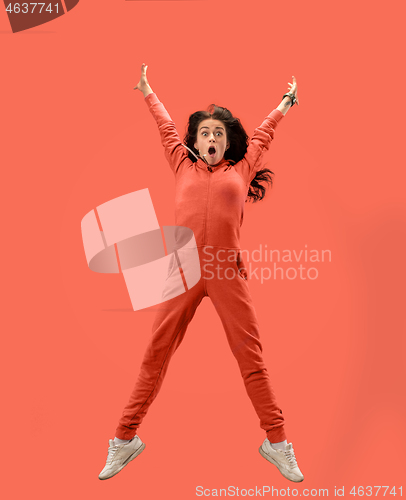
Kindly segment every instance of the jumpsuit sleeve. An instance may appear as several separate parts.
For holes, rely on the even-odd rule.
[[[246,154],[242,163],[243,172],[242,173],[247,182],[250,184],[256,173],[260,168],[262,164],[262,155],[268,150],[272,140],[273,141],[275,129],[284,116],[282,112],[276,109],[274,109],[265,119],[259,127],[255,129],[253,136],[248,146]]]
[[[164,106],[159,100],[155,93],[151,93],[145,97],[145,101],[154,118],[157,123],[161,138],[161,142],[164,147],[166,159],[168,160],[169,164],[175,175],[178,171],[181,164],[188,156],[187,148],[183,147],[174,123]]]

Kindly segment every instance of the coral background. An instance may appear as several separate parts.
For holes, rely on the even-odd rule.
[[[347,497],[352,486],[402,486],[406,438],[404,285],[406,240],[405,236],[404,101],[404,2],[244,1],[82,1],[67,14],[39,27],[12,34],[5,10],[0,12],[0,39],[2,58],[1,105],[2,321],[2,498],[11,499],[131,498],[188,500],[196,497],[195,488],[263,487],[310,489],[344,487]],[[249,135],[280,102],[293,73],[297,79],[300,105],[291,109],[280,124],[265,161],[276,174],[274,186],[260,204],[246,206],[241,245],[249,251],[267,245],[268,249],[330,249],[332,261],[317,263],[318,279],[249,281],[260,324],[264,355],[305,482],[295,486],[259,455],[258,448],[265,437],[245,390],[220,322],[209,299],[204,300],[170,366],[166,380],[139,432],[147,449],[117,476],[103,483],[96,477],[105,464],[108,444],[134,384],[152,326],[154,307],[133,313],[122,275],[95,274],[87,268],[79,224],[85,213],[113,198],[148,187],[161,225],[174,225],[174,179],[164,157],[156,127],[139,91],[134,91],[144,60],[148,65],[148,80],[183,134],[189,114],[214,102],[229,108],[243,123]]]

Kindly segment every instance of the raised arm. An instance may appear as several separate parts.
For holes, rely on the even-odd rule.
[[[187,150],[183,147],[174,123],[164,106],[153,91],[148,82],[146,74],[147,67],[143,62],[141,69],[141,77],[139,82],[133,90],[139,89],[143,94],[147,105],[154,118],[157,123],[161,138],[162,145],[164,146],[165,154],[171,168],[176,174],[182,162],[187,158],[188,154]]]
[[[245,158],[247,160],[249,168],[249,178],[250,182],[255,177],[256,173],[260,166],[262,161],[262,157],[265,151],[269,149],[270,144],[274,137],[275,129],[280,121],[283,119],[292,104],[292,100],[289,96],[285,96],[277,107],[268,115],[260,126],[255,129],[253,136],[249,144]],[[293,95],[296,100],[296,103],[299,104],[297,96],[297,83],[295,77],[293,77],[293,83],[289,83],[289,93]]]

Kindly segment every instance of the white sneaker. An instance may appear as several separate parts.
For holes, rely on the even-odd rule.
[[[260,454],[267,460],[275,465],[284,477],[294,482],[299,482],[303,481],[304,477],[299,468],[297,463],[292,445],[292,443],[290,443],[285,446],[285,450],[276,449],[272,447],[268,439],[265,440],[259,449]]]
[[[104,468],[99,475],[99,479],[104,480],[112,477],[122,470],[127,464],[138,456],[144,449],[145,445],[137,435],[128,443],[116,445],[114,441],[110,439],[109,442],[108,454],[106,464]]]

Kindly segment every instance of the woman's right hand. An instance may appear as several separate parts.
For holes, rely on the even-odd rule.
[[[299,105],[299,102],[297,94],[297,84],[296,79],[293,75],[292,78],[293,83],[288,83],[289,87],[291,87],[287,90],[290,92],[295,96],[297,105]]]
[[[134,90],[138,89],[139,90],[143,93],[144,97],[153,92],[148,82],[146,75],[146,71],[148,67],[144,62],[141,67],[141,75],[140,79],[138,83],[134,88]]]

